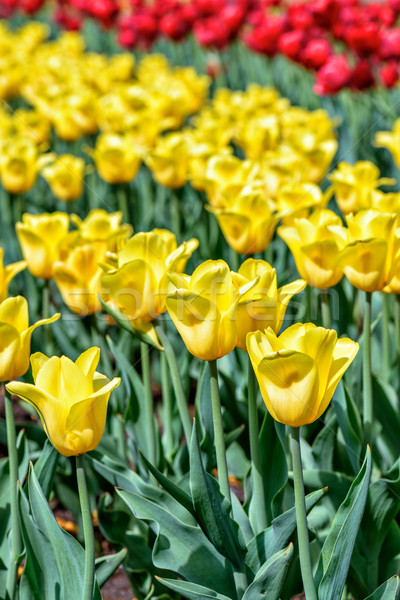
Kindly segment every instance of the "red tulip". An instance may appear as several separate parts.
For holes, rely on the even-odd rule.
[[[316,81],[314,85],[314,90],[317,95],[331,95],[337,93],[349,84],[351,76],[351,71],[346,57],[342,55],[334,55],[329,57],[326,63],[318,72]]]

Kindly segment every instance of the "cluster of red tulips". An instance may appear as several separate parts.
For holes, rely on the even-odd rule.
[[[271,57],[280,54],[316,73],[314,91],[321,95],[331,95],[347,87],[360,91],[375,85],[383,85],[388,88],[395,86],[399,78],[400,42],[400,26],[396,26],[400,13],[400,0],[388,0],[365,3],[360,0],[313,0],[309,1],[245,0],[143,0],[57,0],[54,14],[56,22],[65,29],[79,29],[84,17],[94,18],[104,28],[116,27],[119,45],[129,49],[149,49],[160,36],[179,43],[192,32],[200,47],[222,50],[239,37],[251,50]],[[2,16],[7,16],[18,10],[31,14],[43,7],[44,0],[2,0]]]

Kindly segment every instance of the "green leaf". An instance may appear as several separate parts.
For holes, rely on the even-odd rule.
[[[122,548],[118,553],[100,557],[96,559],[95,563],[96,565],[96,577],[99,587],[101,588],[113,574],[123,562],[127,555],[127,548]]]
[[[312,454],[318,467],[324,470],[333,470],[333,462],[336,439],[337,422],[335,414],[330,411],[329,410],[324,420],[325,424],[321,431],[317,435],[312,445]]]
[[[390,579],[380,586],[372,595],[368,596],[365,600],[400,600],[400,583],[399,576],[396,575]]]
[[[102,299],[100,295],[98,297],[103,308],[117,323],[121,327],[128,331],[140,340],[150,345],[155,347],[159,350],[163,351],[163,348],[159,341],[154,339],[148,335],[143,332],[133,328],[126,315],[120,311],[117,307],[110,305]]]
[[[285,548],[296,527],[296,519],[295,506],[275,519],[273,521],[270,527],[257,535],[247,546],[248,550],[246,558],[246,563],[253,573],[256,573],[260,568],[271,556]],[[306,507],[307,513],[311,510],[326,492],[327,488],[310,493],[306,497]]]
[[[321,554],[323,574],[318,590],[318,600],[340,600],[346,580],[354,546],[366,504],[372,464],[371,453],[368,447],[364,462],[359,473],[352,484],[346,498],[339,508],[334,519],[330,532],[325,541]]]
[[[291,543],[288,548],[284,549],[270,557],[268,561],[257,572],[254,580],[244,593],[242,600],[279,600],[281,592],[293,553],[293,546]]]
[[[351,466],[356,474],[359,469],[360,458],[362,447],[362,432],[359,414],[358,410],[353,401],[348,390],[345,387],[343,381],[340,381],[334,394],[332,402],[340,428],[342,432]]]
[[[188,525],[180,520],[163,507],[139,495],[122,490],[117,490],[118,495],[123,499],[136,517],[152,523],[157,537],[153,550],[153,564],[160,569],[167,569],[192,582],[203,584],[219,592],[234,595],[235,589],[232,574],[228,568],[226,559],[220,555],[199,527]]]
[[[373,377],[374,417],[382,424],[382,430],[381,434],[387,443],[392,455],[393,460],[397,460],[399,453],[400,425],[400,418],[398,410],[398,397],[394,388],[387,383]]]
[[[59,455],[58,451],[54,447],[49,440],[46,441],[40,456],[34,466],[34,470],[41,488],[42,488],[44,495],[48,498],[51,492],[55,473],[57,466]]]
[[[231,599],[210,589],[198,584],[177,580],[167,579],[156,577],[160,582],[170,589],[177,592],[189,600],[231,600]]]
[[[238,526],[229,516],[231,508],[229,501],[221,494],[219,485],[216,479],[206,472],[203,466],[197,432],[196,420],[194,421],[190,446],[190,484],[194,508],[200,525],[216,549],[240,569],[243,564],[243,553],[238,540]]]

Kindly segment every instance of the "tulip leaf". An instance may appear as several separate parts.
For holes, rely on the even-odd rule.
[[[361,451],[362,449],[362,432],[360,419],[358,410],[349,392],[345,387],[343,381],[341,380],[335,391],[332,402],[341,432],[342,432],[349,460],[354,472],[357,473],[359,469]]]
[[[199,524],[217,550],[231,561],[239,570],[243,565],[243,552],[240,546],[238,535],[238,526],[229,516],[231,506],[229,501],[221,494],[219,485],[216,479],[206,472],[203,465],[201,455],[197,431],[196,421],[194,421],[190,446],[190,484],[193,502]]]
[[[184,581],[161,578],[157,577],[158,581],[170,589],[179,593],[180,595],[189,600],[231,600],[226,596],[218,593],[213,590],[198,584]]]
[[[34,466],[34,470],[41,488],[47,499],[51,492],[55,473],[56,471],[59,455],[58,451],[54,447],[48,439],[47,439],[38,460]]]
[[[101,588],[119,567],[125,559],[127,555],[127,548],[122,548],[119,552],[109,555],[100,557],[96,559],[96,577],[99,587]]]
[[[162,351],[163,348],[157,337],[153,338],[145,333],[137,329],[133,328],[130,322],[127,317],[127,315],[120,311],[116,306],[112,306],[102,299],[100,294],[98,297],[101,304],[103,308],[117,323],[121,327],[128,331],[140,340]]]
[[[382,426],[382,437],[386,442],[392,456],[392,461],[397,459],[399,452],[400,426],[400,417],[398,411],[398,396],[395,389],[387,383],[373,377],[373,396],[375,400],[374,405],[374,417],[379,421]]]
[[[364,462],[357,476],[353,482],[346,497],[337,512],[321,552],[321,564],[323,575],[318,588],[318,600],[340,600],[345,585],[354,546],[364,511],[367,498],[372,465],[371,453],[368,447]]]
[[[142,459],[147,467],[153,475],[163,488],[189,512],[195,516],[195,512],[191,496],[185,492],[182,488],[178,486],[164,475],[150,463],[144,455],[140,453]]]
[[[280,551],[285,547],[294,531],[296,527],[296,519],[295,506],[272,521],[272,525],[257,535],[247,546],[248,550],[246,557],[246,563],[253,573],[256,573],[261,567],[271,556]],[[307,513],[311,510],[326,492],[327,488],[313,492],[306,496],[306,507]]]
[[[200,583],[212,588],[219,592],[234,595],[235,591],[232,572],[227,568],[229,563],[212,545],[199,527],[186,524],[160,505],[145,498],[140,495],[122,490],[117,490],[118,495],[122,498],[133,513],[137,518],[153,523],[152,527],[157,537],[153,550],[153,564],[160,569],[167,569],[194,583]]]
[[[400,580],[398,575],[395,575],[383,584],[372,594],[364,600],[400,600]]]
[[[247,589],[244,594],[242,600],[279,600],[281,592],[293,553],[293,544],[289,544],[287,548],[280,551],[271,556],[268,560],[259,570],[256,574],[254,580]]]

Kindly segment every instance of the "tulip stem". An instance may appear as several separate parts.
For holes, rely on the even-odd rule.
[[[42,293],[42,318],[47,320],[50,316],[50,306],[51,302],[50,295],[50,280],[45,278]],[[53,342],[52,331],[49,325],[45,325],[45,330],[46,350],[49,356],[51,356],[53,352]]]
[[[173,419],[173,411],[170,384],[171,384],[165,351],[161,353],[161,372],[162,392],[163,406],[164,444],[167,457],[171,457],[173,452],[173,427],[172,423]]]
[[[117,184],[116,188],[116,193],[117,199],[118,209],[122,214],[122,220],[125,222],[129,222],[129,214],[128,193],[129,191],[128,184]]]
[[[4,389],[5,397],[5,406],[6,424],[7,440],[9,463],[10,490],[11,510],[11,521],[12,525],[11,536],[11,549],[7,583],[7,600],[14,600],[15,596],[17,581],[17,568],[18,558],[21,552],[21,543],[18,504],[18,462],[16,442],[16,434],[12,400],[8,392]]]
[[[184,391],[175,354],[172,346],[166,334],[160,325],[156,325],[156,332],[164,348],[165,357],[168,364],[171,375],[172,383],[179,412],[187,444],[189,444],[191,437],[192,423],[188,408],[188,403]]]
[[[363,328],[363,413],[364,435],[364,440],[365,444],[371,444],[373,409],[372,387],[371,366],[371,316],[372,292],[366,292],[365,299],[364,319]]]
[[[296,427],[291,427],[291,446],[293,466],[293,471],[296,515],[300,565],[306,600],[317,600],[317,596],[313,577],[309,546],[309,543],[305,497],[300,442],[300,428]]]
[[[92,518],[86,481],[84,466],[84,455],[78,455],[76,458],[76,469],[79,497],[81,509],[85,548],[85,566],[84,583],[82,596],[82,600],[93,600],[93,594],[95,571],[95,543]]]
[[[390,351],[390,297],[388,294],[382,293],[383,310],[382,315],[382,334],[383,356],[383,370],[384,378],[387,382],[390,377],[390,366],[391,362]]]
[[[321,297],[321,306],[322,324],[324,328],[329,329],[331,328],[331,317],[330,310],[329,295],[327,291],[328,290],[322,290],[320,295]]]
[[[151,385],[150,360],[150,347],[144,342],[140,342],[141,356],[141,361],[142,375],[145,392],[145,401],[144,403],[145,419],[149,443],[148,454],[148,459],[155,467],[156,455],[156,441],[154,421],[154,403]]]
[[[253,486],[255,523],[255,535],[267,528],[268,524],[266,510],[266,504],[262,474],[261,469],[261,457],[259,439],[259,429],[255,374],[249,357],[248,362],[248,414],[250,443],[251,465],[251,470]]]
[[[211,387],[212,409],[216,455],[218,475],[218,479],[222,494],[231,502],[231,497],[226,456],[223,426],[221,406],[218,382],[218,372],[216,359],[209,362]]]

